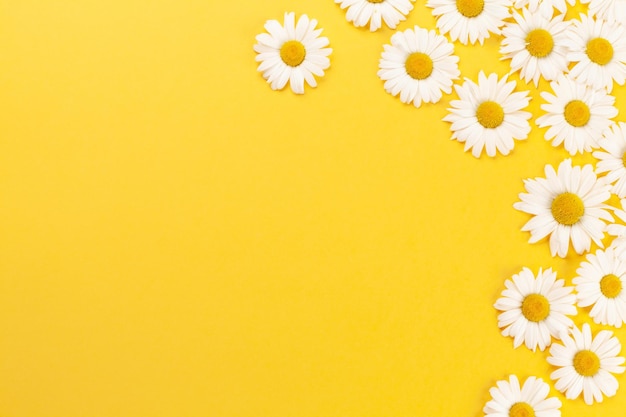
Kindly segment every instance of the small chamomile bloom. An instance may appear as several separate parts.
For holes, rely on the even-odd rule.
[[[542,351],[551,344],[552,337],[558,338],[561,332],[573,326],[573,322],[567,315],[575,315],[577,311],[575,306],[576,296],[572,293],[573,287],[564,286],[564,279],[556,279],[556,273],[549,268],[543,272],[540,268],[536,278],[530,269],[524,267],[521,272],[512,276],[511,280],[505,280],[506,289],[501,293],[502,297],[497,300],[493,307],[502,312],[498,315],[498,325],[502,330],[502,336],[510,336],[514,338],[514,349],[524,343],[528,349],[535,351],[537,347]]]
[[[602,402],[603,396],[610,397],[615,395],[619,385],[617,380],[613,374],[622,374],[625,369],[622,365],[626,359],[618,355],[621,349],[621,344],[612,331],[606,330],[601,331],[593,338],[589,324],[585,323],[580,331],[577,327],[570,328],[570,334],[564,333],[561,337],[561,343],[554,343],[550,348],[550,355],[547,359],[548,363],[560,368],[551,373],[550,378],[555,381],[555,388],[559,391],[564,393],[567,399],[577,399],[582,392],[585,404],[591,405],[595,402]]]
[[[257,43],[253,48],[257,52],[256,61],[260,63],[258,68],[273,90],[280,90],[289,82],[291,89],[298,94],[303,94],[305,81],[310,87],[316,87],[317,83],[314,76],[322,77],[325,70],[331,65],[328,57],[333,49],[325,47],[329,44],[328,38],[319,36],[323,29],[315,29],[318,20],[309,19],[307,15],[302,15],[295,23],[295,13],[285,13],[283,26],[276,20],[268,20],[265,24],[265,29],[270,33],[263,33],[256,36]]]
[[[613,219],[604,203],[610,198],[610,185],[597,178],[590,164],[572,167],[571,159],[560,162],[557,172],[550,164],[545,166],[545,178],[528,179],[523,182],[528,193],[519,193],[520,201],[514,204],[514,208],[534,216],[522,227],[522,231],[530,231],[531,235],[529,242],[535,243],[548,236],[552,256],[565,257],[568,253],[570,241],[576,254],[581,254],[589,251],[592,239],[599,247],[603,247],[602,241],[606,227],[605,221],[612,223]]]
[[[442,119],[451,123],[452,139],[465,143],[464,151],[472,150],[472,155],[477,158],[481,155],[484,147],[488,156],[493,157],[497,151],[504,155],[508,155],[514,147],[514,139],[521,140],[526,139],[531,129],[529,122],[532,113],[521,110],[527,107],[530,100],[527,91],[513,92],[516,86],[515,81],[508,81],[506,76],[500,79],[495,72],[487,76],[481,71],[478,77],[478,84],[466,78],[464,85],[454,85],[460,100],[454,100],[450,102],[449,114]]]
[[[500,29],[504,24],[504,20],[510,16],[509,7],[509,0],[428,0],[426,6],[433,9],[432,13],[437,19],[436,26],[442,34],[449,34],[452,41],[458,40],[463,44],[473,44],[478,41],[482,46],[484,39],[489,38],[491,33],[500,35]]]
[[[588,3],[589,14],[598,18],[611,22],[626,22],[626,0],[581,0],[582,4]]]
[[[547,113],[536,120],[538,127],[549,127],[544,136],[546,140],[552,140],[552,145],[556,147],[563,143],[566,150],[572,155],[597,148],[599,140],[605,130],[613,123],[610,119],[618,115],[618,109],[614,106],[615,97],[609,94],[603,89],[598,90],[572,79],[565,75],[561,75],[557,80],[549,83],[554,93],[541,92],[541,96],[547,103],[540,106]]]
[[[413,8],[412,0],[335,0],[335,3],[339,4],[342,9],[348,9],[346,13],[346,19],[357,27],[365,27],[369,22],[369,28],[372,32],[381,28],[383,21],[390,29],[395,29],[398,24],[406,19],[406,17]]]
[[[517,376],[511,375],[508,381],[505,380],[497,381],[496,386],[491,388],[489,391],[492,398],[485,406],[483,410],[485,417],[561,417],[560,408],[562,404],[560,400],[554,397],[548,397],[550,390],[550,386],[540,378],[529,376],[521,387]]]
[[[605,178],[609,183],[613,184],[611,191],[621,198],[626,197],[626,123],[622,122],[618,122],[611,125],[610,129],[606,130],[598,142],[600,150],[593,152],[593,156],[600,161],[596,165],[596,173],[601,174],[606,172]]]
[[[528,6],[529,11],[533,13],[539,13],[544,17],[548,19],[552,17],[554,13],[554,9],[558,10],[560,14],[564,14],[567,10],[567,5],[565,0],[515,0],[514,7],[519,9],[525,6]],[[574,5],[576,0],[566,0],[570,5]]]
[[[514,22],[507,23],[502,32],[504,38],[501,44],[500,53],[504,55],[504,59],[511,59],[511,71],[520,71],[520,75],[527,83],[531,81],[537,86],[540,76],[549,81],[556,79],[561,74],[567,70],[568,62],[566,56],[568,51],[564,44],[569,21],[563,21],[563,14],[550,18],[545,17],[538,13],[529,12],[528,9],[523,9],[521,14],[513,12]]]
[[[428,30],[415,26],[415,28],[395,33],[391,38],[391,45],[386,44],[379,63],[378,76],[385,82],[384,87],[386,91],[394,96],[400,95],[400,100],[404,103],[413,103],[415,107],[420,107],[422,103],[437,103],[442,97],[442,92],[451,93],[453,81],[457,79],[460,74],[457,63],[460,59],[453,54],[454,50],[453,45],[443,36],[438,34],[433,30]]]

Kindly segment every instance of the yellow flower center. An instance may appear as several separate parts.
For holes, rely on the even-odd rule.
[[[483,11],[484,7],[484,0],[456,0],[456,7],[460,14],[468,18],[472,18],[478,16]]]
[[[547,30],[541,29],[534,29],[527,34],[526,41],[527,43],[526,48],[531,55],[538,58],[542,58],[547,56],[552,51],[554,44],[552,36]]]
[[[304,60],[306,55],[306,51],[304,46],[301,42],[294,40],[290,40],[283,44],[280,50],[280,56],[285,64],[292,67],[296,67],[300,65]]]
[[[583,102],[579,100],[572,100],[565,106],[564,111],[564,117],[567,122],[571,125],[575,127],[580,127],[585,126],[588,122],[590,118],[590,111],[588,106]]]
[[[626,152],[625,152],[622,157],[622,161],[625,168],[626,166]]]
[[[573,365],[577,373],[583,376],[591,376],[595,375],[598,371],[600,367],[600,360],[598,356],[593,352],[589,350],[581,350],[575,354],[573,361]]]
[[[619,277],[613,274],[608,274],[603,277],[600,282],[600,288],[603,295],[608,298],[615,298],[621,293],[622,289],[622,283]]]
[[[523,402],[519,402],[512,405],[509,411],[509,417],[535,417],[535,413],[533,408],[527,403]]]
[[[386,0],[367,0],[368,2],[373,3],[381,3],[385,1]]]
[[[525,297],[522,303],[522,313],[527,320],[534,322],[539,322],[545,319],[549,315],[550,311],[550,305],[546,297],[540,294],[530,294]]]
[[[405,62],[405,68],[408,74],[414,79],[421,80],[429,77],[433,70],[433,61],[427,54],[416,52],[409,55]]]
[[[613,47],[610,42],[603,38],[594,38],[589,41],[586,46],[586,53],[590,60],[595,63],[599,65],[606,65],[612,60],[614,52]]]
[[[581,199],[576,194],[565,192],[555,197],[551,205],[551,212],[555,220],[559,223],[565,225],[572,225],[578,222],[584,213],[584,205]]]
[[[503,123],[504,117],[504,111],[501,105],[495,102],[491,101],[485,101],[479,105],[476,112],[476,116],[479,122],[483,127],[488,128],[495,128],[499,126]]]

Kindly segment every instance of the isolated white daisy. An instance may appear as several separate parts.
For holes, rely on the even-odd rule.
[[[575,64],[569,73],[572,77],[597,89],[606,88],[611,93],[614,82],[622,86],[626,79],[626,32],[623,26],[617,23],[611,23],[582,14],[579,20],[573,20],[573,24],[569,30],[566,45],[569,49],[568,57],[569,61]]]
[[[589,14],[598,18],[611,22],[626,22],[626,0],[581,0],[582,4],[588,3]]]
[[[528,6],[529,11],[533,13],[539,12],[543,17],[550,18],[554,15],[554,9],[557,9],[561,14],[565,14],[567,10],[567,5],[565,0],[515,0],[514,7],[519,9],[525,6]],[[566,0],[570,5],[574,5],[576,0]]]
[[[273,90],[280,90],[289,82],[292,90],[298,94],[304,94],[304,81],[311,87],[316,87],[317,83],[314,76],[321,77],[330,64],[329,57],[333,49],[325,47],[329,44],[328,38],[319,36],[323,29],[315,29],[318,20],[309,19],[307,15],[302,15],[295,23],[295,13],[285,13],[283,26],[276,20],[268,20],[264,26],[268,33],[263,33],[256,36],[257,43],[253,48],[257,52],[256,61],[260,63],[257,69],[270,84]]]
[[[612,248],[608,248],[606,251],[598,250],[593,254],[588,254],[584,263],[583,261],[576,272],[578,276],[572,280],[576,286],[578,305],[582,307],[593,306],[589,314],[596,323],[613,326],[620,328],[626,319],[626,292],[622,290],[626,284],[626,262],[619,259]]]
[[[575,305],[576,297],[572,292],[574,287],[565,287],[563,279],[556,280],[556,273],[549,268],[543,272],[540,268],[536,278],[530,269],[524,267],[520,273],[512,276],[512,280],[505,280],[506,288],[493,306],[501,312],[498,316],[498,325],[502,330],[502,336],[510,336],[514,338],[514,348],[518,347],[524,342],[525,346],[534,351],[538,348],[542,351],[551,344],[551,337],[558,338],[561,332],[574,325],[568,315],[575,315],[577,311]]]
[[[508,381],[502,380],[496,382],[496,387],[492,387],[489,391],[492,398],[485,406],[483,411],[487,417],[561,417],[560,408],[562,404],[560,400],[554,397],[548,397],[550,390],[550,386],[540,378],[531,376],[526,379],[522,387],[520,387],[520,383],[516,375],[511,375]]]
[[[570,240],[576,253],[580,254],[589,251],[592,239],[598,246],[603,247],[602,240],[606,226],[604,221],[610,222],[613,220],[604,203],[610,198],[610,186],[596,176],[591,165],[578,166],[572,167],[571,160],[568,159],[560,163],[557,173],[551,165],[545,165],[545,178],[528,179],[523,182],[528,193],[519,193],[521,201],[514,204],[515,209],[531,214],[533,217],[522,227],[521,231],[530,231],[531,235],[529,242],[534,244],[549,235],[550,248],[552,256],[565,257],[568,252]]]
[[[558,15],[553,18],[545,17],[538,13],[533,13],[524,8],[521,15],[514,11],[513,16],[515,23],[511,22],[506,24],[502,31],[504,38],[501,44],[500,53],[504,55],[504,59],[511,59],[511,71],[520,71],[520,75],[528,83],[531,79],[537,87],[540,76],[549,81],[554,80],[568,68],[568,61],[566,57],[568,51],[564,44],[569,21],[563,21],[564,15]]]
[[[589,86],[576,81],[565,75],[561,75],[557,80],[549,83],[554,93],[541,92],[541,96],[547,103],[541,105],[541,109],[548,113],[536,119],[537,125],[542,128],[549,127],[545,134],[545,140],[552,140],[552,146],[559,146],[562,142],[566,150],[572,155],[597,148],[602,134],[612,123],[611,119],[619,113],[614,105],[615,97],[609,94],[603,89],[597,90]]]
[[[621,199],[621,209],[614,209],[614,213],[619,220],[621,220],[623,224],[615,223],[608,225],[607,230],[608,234],[615,237],[610,246],[614,251],[617,257],[622,260],[626,260],[626,227],[623,223],[626,223],[626,198]]]
[[[442,92],[451,93],[453,81],[457,79],[460,74],[457,63],[460,59],[453,54],[454,50],[453,45],[443,36],[438,34],[433,30],[428,30],[415,26],[414,29],[408,29],[402,32],[396,32],[391,38],[391,45],[386,44],[379,63],[378,76],[385,82],[384,87],[386,91],[394,96],[400,95],[401,101],[405,103],[413,103],[415,107],[420,107],[422,102],[431,103],[437,103],[442,97]]]
[[[473,156],[479,158],[484,147],[488,156],[492,157],[496,155],[496,150],[507,156],[514,147],[514,139],[522,140],[526,139],[531,129],[529,121],[531,113],[522,110],[528,105],[530,98],[527,91],[513,92],[516,86],[515,80],[508,82],[506,76],[499,80],[497,74],[493,73],[487,77],[481,70],[478,77],[478,84],[468,79],[461,85],[454,85],[460,100],[451,100],[449,109],[450,113],[442,119],[451,123],[452,139],[465,143],[464,151],[471,149]]]
[[[550,348],[550,356],[546,360],[551,364],[560,368],[551,373],[550,378],[556,380],[555,388],[566,395],[567,399],[576,399],[582,392],[585,403],[591,405],[594,401],[601,402],[604,396],[611,397],[615,395],[618,388],[618,381],[611,373],[619,374],[624,372],[624,358],[618,355],[621,349],[621,344],[611,331],[605,330],[601,331],[593,338],[589,324],[584,323],[581,331],[576,327],[570,328],[570,334],[564,333],[561,337],[562,344],[554,343]]]
[[[605,180],[613,185],[611,191],[616,194],[621,198],[626,197],[626,123],[622,122],[618,122],[611,125],[609,130],[606,130],[598,142],[599,146],[601,150],[593,152],[593,156],[599,160],[596,166],[596,174],[606,173]]]
[[[361,27],[366,26],[369,22],[369,28],[372,32],[380,29],[383,21],[390,29],[395,29],[400,22],[405,20],[407,15],[413,8],[412,0],[335,0],[335,3],[339,4],[342,9],[348,9],[346,13],[346,19],[357,27]]]
[[[477,41],[482,45],[484,40],[492,34],[500,34],[500,29],[504,24],[504,20],[510,16],[509,7],[509,0],[428,0],[426,5],[433,9],[432,13],[437,19],[436,26],[442,34],[449,34],[453,42],[458,40],[463,44],[473,44]]]

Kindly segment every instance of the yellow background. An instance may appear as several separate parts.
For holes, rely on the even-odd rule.
[[[474,159],[458,142],[450,141],[449,124],[440,121],[454,95],[418,110],[387,94],[376,74],[379,55],[393,32],[357,29],[345,20],[345,13],[330,0],[270,0],[256,3],[207,0],[0,0],[0,417],[124,417],[128,416],[301,417],[481,416],[491,385],[509,375],[549,377],[548,352],[531,352],[499,334],[494,303],[508,278],[523,267],[551,267],[570,283],[582,257],[551,259],[546,241],[532,246],[520,228],[530,217],[513,209],[524,178],[542,176],[544,163],[558,164],[568,153],[551,147],[538,128],[507,157]],[[252,47],[267,18],[282,20],[285,10],[316,17],[334,49],[326,76],[303,96],[271,90],[256,69]],[[510,68],[497,52],[499,36],[482,47],[455,45],[463,76],[475,79],[480,68],[504,75]],[[626,406],[626,387],[622,386],[617,396],[594,406],[562,398],[564,416],[621,416]],[[434,27],[434,19],[421,0],[400,28]],[[539,94],[532,87],[531,112],[541,115]],[[614,90],[623,117],[626,88]],[[590,321],[586,311],[581,311],[575,322]],[[626,343],[626,329],[615,333]]]

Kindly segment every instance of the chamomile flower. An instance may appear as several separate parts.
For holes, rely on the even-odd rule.
[[[529,11],[533,13],[537,12],[546,18],[551,18],[554,13],[554,9],[557,9],[561,14],[565,14],[567,10],[567,5],[565,0],[515,0],[514,7],[519,9],[525,6],[528,6]],[[570,5],[574,5],[576,0],[566,0]]]
[[[579,20],[573,20],[573,24],[568,32],[568,38],[565,45],[569,48],[568,59],[576,65],[569,71],[572,77],[597,89],[606,88],[611,93],[614,82],[622,86],[626,79],[626,32],[623,26],[617,23],[611,23],[582,14]]]
[[[626,225],[617,223],[613,223],[608,225],[607,230],[608,234],[615,237],[610,246],[614,251],[617,257],[622,260],[626,260]],[[618,219],[619,219],[624,223],[626,223],[626,197],[621,200],[621,205],[622,209],[615,209],[614,212]]]
[[[539,127],[549,127],[545,134],[545,140],[552,140],[552,146],[558,146],[563,143],[566,150],[572,155],[597,148],[599,140],[603,132],[613,123],[610,119],[616,116],[619,111],[614,107],[615,97],[609,94],[603,89],[597,90],[589,86],[576,81],[564,75],[549,84],[555,94],[541,91],[541,96],[547,103],[541,105],[541,109],[548,113],[536,119]]]
[[[578,276],[572,280],[576,286],[578,305],[582,307],[593,306],[589,314],[592,319],[597,323],[614,326],[620,328],[626,319],[626,292],[622,291],[626,283],[626,260],[619,260],[611,247],[605,251],[597,250],[595,254],[588,254],[584,263],[583,261],[576,272]]]
[[[588,9],[590,15],[591,15],[609,22],[626,22],[626,0],[582,0],[581,3],[589,3]]]
[[[484,39],[489,38],[490,33],[500,34],[500,29],[504,24],[504,20],[510,16],[508,0],[428,0],[426,5],[433,9],[432,13],[437,19],[436,26],[442,34],[449,34],[453,42],[458,40],[463,44],[474,44],[477,40],[482,46]]]
[[[601,150],[593,152],[593,156],[599,160],[596,166],[596,174],[606,173],[605,179],[612,184],[612,192],[616,194],[621,198],[626,197],[626,123],[622,122],[612,124],[610,129],[604,132],[598,143]]]
[[[395,29],[400,22],[405,20],[407,15],[413,8],[412,0],[335,0],[335,3],[339,4],[342,9],[348,9],[346,13],[346,19],[357,27],[361,27],[366,26],[369,22],[369,28],[372,32],[380,29],[383,21],[390,29]]]
[[[554,80],[568,68],[568,61],[566,57],[568,51],[564,44],[569,21],[563,21],[563,14],[551,18],[547,18],[538,13],[529,12],[528,9],[523,9],[521,15],[514,11],[513,16],[515,23],[509,23],[501,30],[504,37],[499,52],[504,55],[504,59],[511,59],[511,71],[520,71],[520,76],[528,83],[531,79],[537,87],[540,76],[549,81]]]
[[[453,81],[457,79],[460,74],[457,63],[460,59],[453,54],[453,45],[443,36],[438,34],[433,30],[428,30],[415,26],[415,28],[395,33],[391,38],[391,45],[386,44],[379,63],[378,76],[385,82],[384,87],[386,91],[394,96],[400,95],[400,100],[405,103],[413,103],[415,107],[420,107],[422,102],[431,103],[437,103],[442,97],[442,92],[451,93]]]
[[[517,376],[511,375],[508,381],[502,380],[497,382],[496,387],[492,387],[489,391],[492,398],[485,406],[483,411],[487,417],[528,417],[532,416],[541,417],[561,417],[560,408],[562,404],[560,400],[554,397],[548,397],[550,390],[550,386],[540,378],[532,376],[528,377],[521,388]]]
[[[530,269],[524,267],[521,272],[512,276],[512,280],[505,280],[506,289],[502,293],[502,297],[497,300],[493,307],[502,312],[498,316],[498,325],[502,330],[502,336],[510,336],[514,338],[514,349],[524,343],[528,349],[535,351],[537,347],[542,351],[551,344],[551,337],[558,338],[561,332],[574,325],[572,321],[567,315],[576,315],[575,298],[572,287],[565,287],[563,279],[556,280],[556,273],[549,268],[543,272],[540,268],[536,278]]]
[[[570,241],[576,253],[580,254],[589,251],[592,239],[599,247],[603,247],[602,240],[606,226],[605,221],[611,222],[613,219],[604,204],[610,197],[610,186],[596,176],[591,165],[578,166],[572,167],[571,160],[568,159],[560,163],[557,172],[550,164],[545,167],[545,178],[528,179],[523,182],[528,193],[519,193],[521,201],[514,204],[514,208],[534,216],[522,227],[522,231],[530,231],[531,235],[529,242],[535,243],[548,236],[552,256],[566,257]]]
[[[531,129],[528,120],[532,115],[528,112],[522,111],[529,103],[528,91],[513,92],[516,86],[515,81],[508,81],[506,76],[501,79],[494,72],[487,77],[481,70],[478,77],[478,84],[468,79],[461,85],[454,85],[460,100],[451,100],[450,113],[442,119],[451,123],[452,139],[465,143],[464,151],[472,150],[472,156],[479,158],[484,147],[488,156],[492,157],[496,155],[496,150],[507,156],[514,147],[514,139],[522,140],[526,139]]]
[[[611,397],[616,394],[618,387],[618,381],[613,374],[620,374],[624,372],[624,358],[618,355],[621,349],[621,344],[611,331],[605,330],[601,331],[593,338],[589,324],[585,323],[580,331],[577,327],[570,328],[570,334],[564,333],[561,337],[562,344],[554,343],[550,348],[550,356],[546,360],[551,364],[560,368],[551,373],[550,378],[556,380],[555,388],[565,394],[566,398],[573,399],[579,397],[582,392],[585,403],[591,405],[594,401],[601,402],[604,396]]]
[[[329,57],[333,49],[325,47],[329,44],[328,38],[319,36],[323,29],[315,29],[318,20],[309,19],[307,15],[302,15],[295,23],[295,13],[285,13],[283,26],[276,20],[268,20],[265,24],[265,29],[270,33],[263,33],[256,36],[257,43],[253,48],[257,52],[256,61],[260,63],[257,69],[261,72],[273,90],[280,90],[289,82],[292,90],[298,94],[303,94],[305,81],[310,87],[316,87],[317,83],[314,76],[321,77],[330,64]]]

